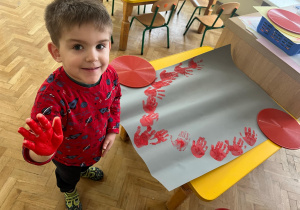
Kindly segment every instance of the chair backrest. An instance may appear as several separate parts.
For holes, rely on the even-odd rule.
[[[217,10],[216,9],[216,14],[218,14],[223,10],[222,14],[232,14],[232,13],[234,10],[239,8],[240,4],[241,3],[235,2],[228,2],[230,3],[225,3],[219,6]]]
[[[153,4],[151,11],[154,12],[155,12],[156,9],[158,5],[158,8],[159,6],[158,12],[160,12],[172,10],[174,4],[175,5],[176,5],[178,1],[179,0],[159,0]]]

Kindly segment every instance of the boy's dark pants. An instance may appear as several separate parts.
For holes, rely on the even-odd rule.
[[[55,171],[57,181],[57,185],[60,189],[61,192],[69,192],[75,189],[76,185],[80,179],[80,174],[88,169],[89,167],[69,166],[67,166],[54,160],[52,160],[53,162],[56,166],[57,167]]]

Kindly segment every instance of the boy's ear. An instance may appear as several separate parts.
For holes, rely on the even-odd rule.
[[[48,50],[52,56],[54,60],[60,63],[61,61],[62,63],[61,57],[59,51],[59,50],[54,43],[50,42],[49,44],[48,42]]]

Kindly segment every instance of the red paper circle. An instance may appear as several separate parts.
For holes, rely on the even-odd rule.
[[[110,64],[114,67],[118,74],[120,84],[130,87],[138,88],[140,87],[144,87],[149,85],[154,81],[156,77],[156,73],[154,67],[147,61],[146,60],[136,56],[126,55],[125,56],[121,56],[114,59]]]
[[[270,9],[267,14],[270,20],[277,25],[287,30],[297,34],[300,34],[300,16],[296,14],[286,10],[282,9]]]
[[[265,109],[259,112],[257,119],[258,124],[262,132],[273,142],[285,148],[290,149],[300,149],[300,126],[296,120],[292,117],[286,113],[277,109],[269,108],[270,109]]]

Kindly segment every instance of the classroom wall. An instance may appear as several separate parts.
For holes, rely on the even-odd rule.
[[[240,6],[238,10],[237,9],[237,14],[239,15],[243,15],[258,12],[252,7],[255,6],[261,6],[263,2],[263,0],[219,0],[218,2],[222,3],[235,2],[239,2],[240,4]]]

